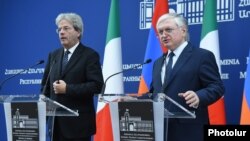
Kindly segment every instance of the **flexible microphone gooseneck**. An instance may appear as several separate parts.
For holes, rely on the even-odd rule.
[[[49,70],[45,84],[43,87],[42,94],[45,95],[45,93],[48,83],[50,76],[50,74],[53,68],[55,63],[56,63],[56,60],[54,60],[51,65],[50,68],[50,70]]]
[[[41,60],[36,63],[36,64],[29,67],[11,76],[7,78],[0,83],[0,90],[1,90],[4,83],[12,78],[15,78],[13,77],[17,76],[23,72],[24,72],[29,69],[32,68],[34,68],[36,66],[44,63],[44,60]]]
[[[108,80],[114,76],[119,74],[125,72],[129,71],[142,66],[146,64],[150,63],[153,61],[151,59],[147,59],[144,63],[137,65],[126,70],[121,71],[113,74],[108,77],[105,81],[101,91],[101,99],[103,99],[103,96],[105,91],[106,85]]]

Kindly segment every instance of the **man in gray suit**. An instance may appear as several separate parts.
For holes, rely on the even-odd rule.
[[[175,13],[170,13],[162,15],[159,19],[156,26],[159,38],[163,46],[167,47],[168,51],[167,53],[163,55],[154,62],[152,80],[150,92],[154,93],[163,93],[165,94],[186,108],[191,111],[195,111],[196,117],[195,119],[169,119],[168,123],[168,141],[203,141],[203,127],[205,124],[209,124],[208,111],[208,106],[223,96],[224,92],[224,86],[220,77],[218,67],[216,63],[214,54],[207,50],[195,47],[189,42],[188,26],[184,17]],[[172,110],[170,106],[165,103],[165,108]],[[155,98],[155,95],[151,96]]]
[[[88,47],[83,45],[80,41],[83,31],[83,22],[80,16],[74,13],[62,13],[57,16],[56,20],[57,30],[62,47],[50,53],[49,52],[48,61],[45,70],[43,79],[42,84],[44,95],[74,110],[78,110],[80,116],[76,117],[55,117],[53,136],[53,141],[90,141],[92,136],[96,131],[95,109],[94,108],[93,98],[94,94],[98,94],[101,90],[103,85],[103,78],[102,74],[101,65],[99,61],[99,56],[97,52],[92,49]]]

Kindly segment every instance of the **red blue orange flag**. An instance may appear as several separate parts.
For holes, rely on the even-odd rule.
[[[168,13],[169,9],[167,0],[156,0],[155,6],[154,9],[154,14],[153,14],[151,27],[149,31],[148,41],[147,44],[146,51],[144,59],[145,61],[148,59],[152,59],[152,63],[166,51],[166,48],[162,46],[158,38],[157,37],[156,23],[160,16],[161,16],[164,14]],[[150,88],[150,84],[152,79],[152,73],[153,63],[143,66],[141,78],[140,82],[139,87],[138,93],[141,94],[148,92]]]
[[[242,103],[241,113],[240,124],[243,125],[250,125],[250,63],[248,63],[246,72],[246,76],[245,81],[243,94]],[[249,52],[249,58],[250,56],[250,50]]]

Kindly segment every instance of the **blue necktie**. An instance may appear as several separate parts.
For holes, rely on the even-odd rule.
[[[165,69],[165,74],[164,83],[166,83],[170,76],[172,71],[173,60],[173,56],[176,55],[172,52],[168,55],[169,57],[169,59]]]
[[[64,54],[62,64],[62,70],[63,72],[68,62],[68,57],[70,53],[70,51],[68,49]]]

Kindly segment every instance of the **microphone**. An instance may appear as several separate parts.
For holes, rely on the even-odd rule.
[[[55,63],[56,63],[56,58],[52,63],[49,71],[47,77],[45,84],[43,87],[42,94],[45,95],[45,93],[48,83],[50,75],[51,72],[53,68]]]
[[[27,68],[9,77],[4,80],[0,83],[0,91],[2,87],[5,82],[14,77],[29,69],[32,68],[34,68],[36,66],[44,63],[44,60],[41,60],[39,61],[35,64],[34,65]]]
[[[113,74],[108,77],[105,81],[101,91],[101,99],[103,99],[103,97],[105,90],[107,81],[112,77],[121,73],[129,71],[136,68],[140,67],[144,65],[152,62],[152,59],[147,59],[144,63],[137,65],[126,70],[121,71]]]

